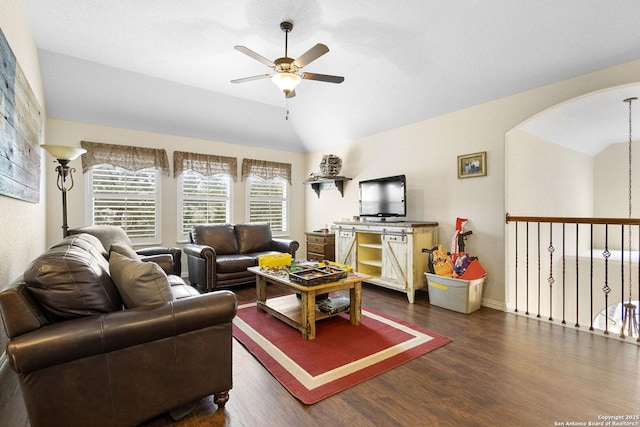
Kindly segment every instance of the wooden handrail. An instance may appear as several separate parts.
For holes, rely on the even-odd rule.
[[[506,223],[513,222],[563,223],[567,224],[569,223],[576,224],[599,224],[622,225],[640,225],[640,218],[599,218],[577,217],[547,217],[525,216],[513,216],[506,213]]]

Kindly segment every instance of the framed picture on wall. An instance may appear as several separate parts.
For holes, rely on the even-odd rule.
[[[458,178],[469,178],[473,177],[486,176],[487,172],[486,151],[462,155],[457,157],[458,169]]]

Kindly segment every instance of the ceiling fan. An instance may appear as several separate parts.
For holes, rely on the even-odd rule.
[[[323,55],[330,50],[326,45],[319,43],[314,46],[294,60],[288,56],[288,34],[293,30],[293,23],[284,21],[280,24],[280,28],[285,34],[285,56],[272,61],[264,57],[244,46],[236,45],[235,49],[266,65],[274,70],[275,73],[259,75],[255,76],[231,80],[232,83],[240,83],[267,78],[270,78],[289,99],[295,97],[295,87],[304,79],[340,84],[344,81],[344,77],[306,72],[298,73],[302,68]]]

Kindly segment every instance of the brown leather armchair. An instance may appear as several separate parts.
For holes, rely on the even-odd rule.
[[[191,241],[184,246],[183,250],[187,257],[190,284],[207,293],[222,286],[231,286],[255,282],[255,275],[247,270],[248,267],[257,266],[259,256],[268,254],[281,253],[290,253],[294,258],[300,243],[291,239],[273,238],[269,223],[249,223],[245,224],[206,224],[193,227],[189,235]]]
[[[237,309],[237,300],[233,292],[223,291],[202,295],[179,279],[169,283],[168,301],[124,309],[120,289],[131,282],[121,283],[116,280],[116,265],[103,258],[100,241],[91,235],[81,234],[67,237],[34,260],[21,279],[0,290],[0,308],[6,333],[9,339],[6,351],[9,365],[18,377],[31,426],[133,426],[211,395],[218,406],[222,408],[228,399],[232,383],[232,321]],[[125,265],[148,270],[147,263],[129,260]],[[155,266],[155,275],[162,278],[162,272]],[[127,259],[112,253],[111,259]]]
[[[180,276],[182,267],[181,260],[182,249],[175,247],[148,247],[144,248],[136,249],[142,260],[155,262],[168,274]],[[68,235],[74,235],[84,233],[90,234],[98,238],[101,242],[106,252],[104,255],[107,257],[111,244],[118,242],[125,244],[133,249],[133,244],[125,232],[121,227],[108,225],[91,225],[68,230]]]

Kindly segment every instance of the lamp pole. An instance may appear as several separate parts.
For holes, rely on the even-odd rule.
[[[62,226],[63,234],[63,238],[68,236],[67,206],[67,193],[74,185],[72,172],[75,172],[75,169],[68,166],[69,160],[57,159],[60,165],[55,168],[58,174],[57,181],[57,185],[58,189],[62,192],[62,206],[63,214],[62,218],[63,222]],[[65,187],[67,176],[69,176],[71,181],[71,185],[69,187]]]

